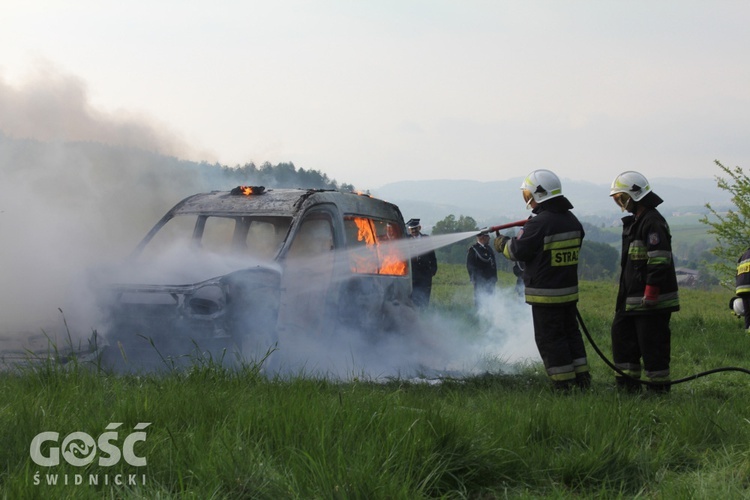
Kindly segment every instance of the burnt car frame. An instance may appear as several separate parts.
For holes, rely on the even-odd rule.
[[[325,190],[301,189],[268,189],[241,185],[230,191],[217,191],[189,196],[170,209],[146,235],[120,270],[121,282],[107,284],[99,295],[105,316],[105,347],[100,358],[104,366],[117,369],[144,370],[194,362],[207,356],[225,363],[266,361],[271,352],[293,347],[299,338],[323,337],[350,331],[374,340],[400,329],[404,319],[416,313],[411,298],[410,262],[397,242],[406,235],[402,214],[396,205],[362,194]],[[163,276],[165,266],[177,271]],[[183,253],[190,253],[190,259],[182,260]]]

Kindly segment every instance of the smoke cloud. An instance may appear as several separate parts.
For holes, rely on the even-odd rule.
[[[541,361],[534,340],[529,307],[512,291],[498,289],[494,296],[486,297],[478,311],[479,325],[474,331],[467,331],[467,325],[442,313],[431,311],[423,315],[400,334],[388,334],[380,336],[376,343],[357,332],[344,332],[323,341],[302,337],[292,345],[282,346],[276,355],[280,358],[281,370],[344,379],[356,377],[378,380],[393,378],[420,379],[436,379],[446,377],[463,377],[487,372],[511,374],[529,363]]]
[[[93,108],[84,81],[48,66],[41,67],[20,86],[12,86],[0,76],[0,229],[4,237],[0,249],[0,314],[0,338],[49,335],[58,338],[63,326],[59,308],[74,315],[71,305],[80,304],[87,289],[78,282],[88,267],[116,260],[129,250],[164,211],[177,200],[198,189],[196,176],[187,174],[184,163],[169,155],[190,151],[177,135],[145,118],[101,112]],[[76,324],[76,331],[89,333],[94,324]]]
[[[84,81],[77,77],[63,73],[50,64],[38,65],[22,85],[14,87],[0,76],[0,129],[8,136],[20,139],[31,139],[47,142],[93,142],[114,146],[135,148],[168,156],[191,157],[197,153],[178,134],[151,118],[123,111],[109,113],[96,109],[91,105],[88,89]]]
[[[0,258],[0,350],[46,347],[47,337],[60,346],[66,346],[68,333],[76,343],[102,327],[87,280],[92,269],[111,273],[117,282],[118,264],[162,215],[185,195],[227,187],[191,162],[177,159],[196,154],[179,136],[153,120],[124,113],[105,113],[93,107],[84,81],[45,66],[20,86],[12,86],[0,77],[0,231],[3,235]],[[408,335],[383,335],[376,344],[363,332],[347,331],[327,339],[304,337],[285,343],[276,354],[279,369],[347,378],[351,376],[383,377],[433,375],[509,369],[514,362],[537,358],[528,307],[501,291],[479,309],[480,325],[477,331],[466,331],[466,324],[432,313],[417,319],[405,310],[402,320],[409,323]],[[200,270],[198,264],[185,261],[176,250],[162,269],[150,269],[147,274],[152,282],[166,273]],[[208,259],[204,276],[228,270],[217,261]],[[436,237],[419,243],[434,245],[448,244]]]
[[[392,314],[397,322],[393,331],[370,333],[347,329],[326,335],[297,335],[280,344],[278,351],[272,354],[272,370],[343,379],[350,379],[354,377],[375,379],[402,378],[436,379],[443,377],[459,377],[488,372],[514,373],[521,367],[540,360],[534,339],[530,308],[514,289],[498,288],[493,295],[480,297],[476,325],[470,329],[465,318],[452,318],[449,314],[432,309],[421,313],[406,304],[391,304],[388,311],[368,311],[374,304],[362,304],[358,311],[363,317],[371,317],[379,313]],[[467,234],[462,233],[388,242],[386,246],[407,258],[465,239]],[[313,274],[306,274],[305,287],[309,296],[321,296],[327,293],[327,283],[323,280],[312,279]],[[340,252],[337,258],[339,265],[350,262],[346,252]],[[312,268],[325,268],[320,260],[313,259],[307,264]],[[349,276],[340,269],[334,276]],[[458,290],[453,301],[462,302]],[[257,354],[244,353],[251,358],[257,359]],[[267,351],[261,346],[260,354]]]

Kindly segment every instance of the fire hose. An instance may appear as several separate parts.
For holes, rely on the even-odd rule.
[[[621,376],[644,385],[654,386],[667,385],[674,385],[690,381],[712,374],[722,372],[736,371],[750,375],[750,370],[739,367],[721,367],[708,370],[675,380],[665,381],[653,381],[643,380],[634,377],[626,373],[619,368],[610,360],[605,355],[594,341],[579,311],[576,309],[577,319],[582,329],[590,344],[599,357],[604,361],[607,366]],[[525,225],[528,219],[517,221],[490,227],[481,230],[480,234],[494,232],[513,227],[517,227]]]
[[[496,233],[501,230],[506,229],[513,227],[519,227],[525,225],[528,219],[520,220],[499,225],[481,229],[478,234],[488,234],[492,232]]]
[[[626,378],[644,385],[654,386],[665,385],[674,385],[694,380],[714,373],[732,371],[737,371],[750,375],[750,370],[739,367],[721,367],[708,370],[679,379],[668,381],[649,381],[636,378],[624,372],[605,356],[594,341],[585,324],[580,312],[576,310],[577,319],[584,333],[592,347],[599,356],[613,371]]]

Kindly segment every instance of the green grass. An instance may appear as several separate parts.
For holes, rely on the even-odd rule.
[[[75,363],[62,367],[51,362],[0,375],[0,490],[5,498],[405,498],[743,498],[750,494],[749,378],[743,373],[719,373],[676,386],[667,397],[629,396],[614,392],[612,371],[588,348],[595,383],[590,393],[553,394],[537,365],[526,366],[515,375],[487,374],[432,385],[402,379],[380,384],[361,378],[344,383],[317,378],[267,380],[253,367],[230,372],[209,361],[190,370],[161,376],[112,376]],[[681,290],[682,310],[673,316],[673,377],[678,378],[721,366],[745,366],[750,343],[738,319],[728,313],[728,292]],[[147,457],[147,466],[139,468],[126,465],[74,467],[65,463],[51,468],[37,466],[29,458],[30,440],[41,431],[57,430],[63,437],[78,430],[97,438],[109,422],[121,422],[119,443],[138,422],[150,422],[146,441],[136,445],[136,455]],[[474,325],[471,290],[463,266],[442,265],[436,280],[432,308]],[[616,291],[614,283],[583,282],[579,309],[596,343],[609,355],[609,329]],[[44,485],[45,474],[68,475],[71,483],[77,474],[113,477],[117,474],[138,474],[138,485]],[[513,286],[513,276],[502,275],[501,286]],[[42,485],[33,485],[36,472],[41,472]]]

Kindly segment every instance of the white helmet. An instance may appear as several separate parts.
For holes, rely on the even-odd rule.
[[[628,195],[636,202],[640,201],[644,197],[651,191],[651,189],[647,179],[640,173],[633,171],[627,171],[620,174],[613,180],[610,192],[610,196],[614,196],[618,193],[624,193]]]
[[[563,195],[560,181],[556,174],[548,170],[543,169],[539,169],[528,174],[522,183],[520,188],[522,189],[527,208],[528,208],[532,200],[538,203],[540,203]]]

